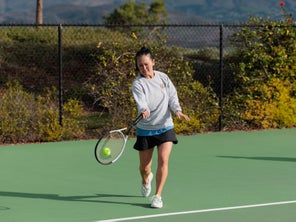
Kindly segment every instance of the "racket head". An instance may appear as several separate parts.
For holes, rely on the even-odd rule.
[[[114,130],[107,133],[98,140],[95,147],[95,154],[96,160],[100,163],[104,165],[108,165],[113,163],[120,157],[124,150],[126,144],[127,138],[128,137],[124,135],[122,131],[118,130]],[[104,149],[107,148],[111,150],[110,155],[108,155],[104,154]]]

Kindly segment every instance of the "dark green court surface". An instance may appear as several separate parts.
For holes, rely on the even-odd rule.
[[[36,144],[0,146],[0,222],[91,222],[108,220],[113,221],[164,221],[239,222],[279,222],[290,222],[296,219],[296,129],[273,130],[246,132],[227,132],[203,134],[192,136],[178,136],[179,144],[175,145],[171,158],[169,176],[163,193],[164,207],[160,209],[151,209],[149,205],[149,198],[140,197],[140,180],[138,172],[138,153],[131,148],[135,139],[130,139],[123,155],[114,165],[104,166],[97,163],[93,154],[95,140]]]

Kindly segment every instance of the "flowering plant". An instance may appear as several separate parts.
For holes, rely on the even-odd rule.
[[[233,104],[236,110],[239,110],[240,117],[251,127],[268,128],[296,126],[296,120],[295,116],[296,106],[296,90],[295,86],[296,68],[296,40],[295,42],[296,31],[293,23],[292,15],[287,12],[285,1],[280,1],[279,5],[284,17],[283,21],[266,19],[263,18],[251,17],[247,23],[248,26],[242,28],[241,31],[234,35],[234,41],[238,48],[239,61],[231,63],[235,70],[234,75],[234,79],[237,86],[234,90],[236,94]]]
[[[292,23],[293,21],[292,14],[289,14],[286,9],[285,6],[286,5],[284,1],[281,1],[279,4],[282,10],[283,14],[284,17],[286,22],[288,23]]]

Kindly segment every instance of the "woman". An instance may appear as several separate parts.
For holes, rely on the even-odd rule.
[[[168,163],[173,144],[177,144],[177,139],[174,130],[174,126],[171,111],[178,117],[186,120],[190,120],[188,116],[182,113],[175,87],[167,75],[164,73],[154,70],[155,60],[149,48],[142,47],[140,51],[137,52],[135,57],[136,69],[139,73],[132,86],[132,92],[137,105],[138,112],[142,114],[143,118],[137,125],[136,133],[137,135],[137,140],[134,146],[135,149],[139,151],[140,167],[139,167],[142,180],[141,190],[143,196],[148,197],[151,191],[151,182],[153,178],[153,174],[151,171],[153,150],[157,146],[158,158],[158,163],[156,175],[156,189],[155,194],[152,198],[151,208],[162,208],[163,206],[161,195],[164,185],[168,175]]]

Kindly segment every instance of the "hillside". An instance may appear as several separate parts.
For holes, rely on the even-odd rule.
[[[281,12],[278,0],[219,0],[165,0],[170,22],[179,24],[190,23],[238,23],[247,20],[249,15],[264,17],[269,17],[275,19],[281,18]],[[110,13],[121,4],[125,2],[124,0],[43,0],[44,4],[44,23],[66,23],[70,24],[79,23],[102,23],[102,15]],[[0,0],[0,23],[35,23],[35,8],[36,0],[28,0],[24,1],[14,0]],[[296,1],[292,0],[286,0],[286,7],[291,14],[296,14]]]

